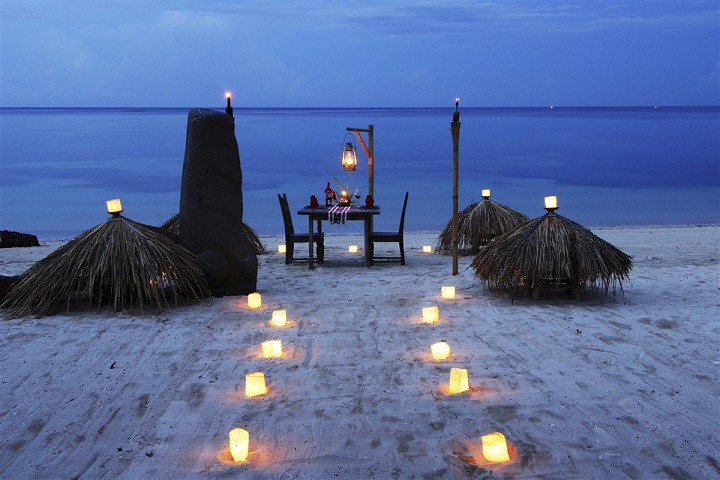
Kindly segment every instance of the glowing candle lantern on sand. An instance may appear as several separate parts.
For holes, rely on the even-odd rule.
[[[482,436],[482,454],[485,459],[491,462],[506,462],[510,459],[505,438],[503,434],[499,432],[495,432]]]
[[[276,357],[282,357],[282,349],[281,340],[272,340],[266,341],[261,343],[263,357],[267,358]]]
[[[264,373],[260,372],[255,372],[246,374],[246,397],[252,397],[260,395],[263,395],[267,393],[267,386],[266,388]]]
[[[243,462],[247,460],[249,448],[249,432],[240,428],[235,428],[229,432],[229,446],[232,457],[235,462]]]
[[[248,307],[251,308],[259,308],[262,304],[261,298],[261,294],[257,292],[253,292],[255,293],[250,293],[248,296]]]
[[[454,299],[455,297],[455,286],[442,286],[441,289],[441,294],[442,298],[447,299]]]
[[[286,253],[287,249],[286,245],[284,244],[279,244],[278,247],[278,253],[282,254]]]
[[[434,360],[443,360],[448,358],[450,354],[450,347],[444,340],[439,342],[438,342],[431,345],[431,352]]]
[[[350,245],[349,248],[349,252],[352,253],[357,253],[358,251],[358,246],[356,245]]]
[[[286,317],[286,310],[274,310],[272,313],[271,325],[278,327],[282,327],[286,325],[287,318]]]
[[[109,214],[115,215],[119,215],[123,211],[121,201],[120,199],[112,199],[106,201],[107,210]]]
[[[422,311],[423,323],[433,323],[439,321],[439,310],[437,306],[431,306],[429,307],[424,307]]]
[[[469,389],[468,374],[466,369],[456,368],[452,368],[450,373],[449,392],[450,394],[454,394],[461,393]]]
[[[432,253],[432,246],[430,245],[423,245],[422,249],[423,253]]]

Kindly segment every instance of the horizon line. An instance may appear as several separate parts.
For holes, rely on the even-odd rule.
[[[652,109],[671,108],[720,108],[720,104],[697,104],[693,105],[677,104],[666,104],[604,105],[551,105],[501,106],[463,106],[459,108],[480,109],[561,109],[582,108],[593,109],[648,108]],[[233,105],[234,110],[251,109],[324,109],[328,110],[337,109],[358,110],[425,109],[455,109],[455,105],[449,106],[237,106]],[[108,106],[99,106],[0,106],[0,109],[126,109],[193,109],[198,108],[217,109],[224,109],[226,105],[197,107],[181,106],[144,106],[140,105]]]

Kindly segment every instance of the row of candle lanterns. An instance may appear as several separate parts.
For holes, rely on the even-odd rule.
[[[234,462],[243,462],[247,461],[249,454],[249,432],[241,428],[233,428],[228,435],[229,448],[231,456]],[[250,398],[265,395],[268,391],[264,373],[262,372],[251,372],[246,374],[245,381],[245,395]],[[282,341],[278,339],[261,342],[261,353],[263,358],[278,358],[282,357]],[[287,323],[287,315],[286,310],[273,310],[270,324],[275,327],[284,327]],[[254,292],[248,295],[248,308],[257,309],[262,306],[262,295],[258,292]]]
[[[482,455],[487,461],[495,463],[506,462],[510,460],[510,458],[505,437],[501,432],[493,432],[488,434],[481,436],[482,444]],[[469,390],[469,381],[467,369],[453,367],[450,371],[450,377],[448,387],[448,394],[458,394]],[[444,340],[431,345],[431,353],[434,360],[444,360],[449,358],[451,352],[449,344]],[[439,309],[436,305],[422,308],[422,313],[423,323],[434,323],[439,321]],[[441,297],[444,299],[455,299],[455,286],[441,286]],[[430,247],[426,246],[429,252]]]
[[[287,244],[278,244],[277,253],[281,254],[285,254],[287,250]],[[358,253],[359,249],[358,245],[348,245],[348,253]],[[422,245],[422,253],[432,253],[432,245]]]
[[[481,436],[483,457],[490,462],[505,462],[510,460],[506,441],[504,435],[498,431]],[[236,462],[244,462],[248,459],[249,443],[249,434],[245,429],[236,428],[229,431],[229,446],[232,458]],[[453,367],[450,371],[450,378],[448,388],[448,394],[457,394],[469,390],[469,381],[467,369]],[[253,397],[267,394],[264,372],[251,372],[246,375],[246,397]],[[270,340],[261,343],[262,357],[267,358],[282,357],[282,345],[281,340]],[[434,360],[444,360],[449,358],[451,351],[448,343],[443,340],[431,345],[431,353]],[[436,305],[422,308],[423,323],[434,323],[439,321],[439,309]],[[287,320],[287,315],[285,310],[273,310],[270,324],[277,327],[285,327]],[[248,307],[256,309],[261,307],[262,301],[260,293],[255,292],[248,295]],[[455,299],[455,286],[441,286],[441,295],[442,299]]]

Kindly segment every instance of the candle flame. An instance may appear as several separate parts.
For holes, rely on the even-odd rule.
[[[227,99],[231,98],[231,93],[230,91],[226,91],[225,94],[226,98],[229,98]]]

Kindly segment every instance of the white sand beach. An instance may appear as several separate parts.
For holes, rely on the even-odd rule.
[[[226,297],[162,312],[86,312],[0,321],[0,477],[11,479],[123,478],[184,479],[482,479],[720,479],[720,226],[691,227],[598,229],[594,232],[633,257],[634,267],[622,292],[607,297],[515,299],[485,291],[468,266],[472,257],[460,257],[460,275],[452,276],[451,256],[422,253],[421,246],[434,243],[436,234],[406,234],[407,265],[387,264],[364,268],[360,236],[328,236],[325,265],[309,272],[306,264],[285,265],[283,254],[261,255],[258,283],[264,305],[258,309],[247,308],[247,297]],[[0,249],[0,275],[18,275],[61,243],[49,242],[37,248]],[[491,464],[481,456],[481,435],[501,431],[509,441],[511,461]],[[250,453],[246,463],[232,463],[227,443],[227,432],[237,426],[250,432]],[[471,390],[454,396],[447,393],[450,368],[467,368]],[[265,373],[269,393],[249,399],[245,395],[245,373]],[[282,339],[283,358],[262,359],[259,344],[270,339]],[[429,345],[443,339],[450,343],[451,357],[434,362]],[[440,322],[422,324],[421,307],[439,306]],[[268,322],[274,309],[287,309],[288,325],[279,329]],[[440,297],[441,285],[456,285],[457,298],[449,301]],[[277,237],[264,239],[271,252],[284,240]],[[361,246],[360,254],[346,252],[350,243]]]

